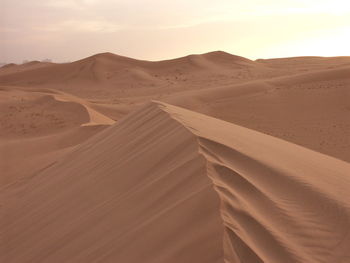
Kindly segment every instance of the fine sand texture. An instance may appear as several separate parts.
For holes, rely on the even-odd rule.
[[[87,102],[73,96],[65,94],[61,92],[49,90],[23,90],[16,87],[4,87],[0,89],[0,169],[1,173],[0,182],[0,187],[18,180],[22,180],[40,170],[51,164],[79,144],[88,138],[116,122],[92,109]]]
[[[152,102],[143,106],[79,145],[51,166],[37,173],[25,182],[19,181],[3,187],[1,191],[2,209],[5,213],[1,221],[1,235],[4,241],[1,262],[118,262],[137,263],[141,262],[158,263],[172,262],[281,263],[349,263],[350,225],[350,164],[346,162],[271,136],[188,110],[159,102]]]
[[[31,90],[52,90],[69,94],[81,99],[93,109],[114,120],[118,120],[142,104],[151,100],[158,100],[199,112],[277,137],[349,162],[350,158],[350,123],[349,119],[350,109],[350,57],[335,57],[331,58],[315,57],[301,57],[276,59],[252,60],[218,51],[197,55],[192,55],[175,59],[155,62],[138,60],[107,53],[98,54],[75,62],[62,64],[33,62],[22,65],[10,65],[0,68],[0,86],[16,87],[31,93]]]
[[[0,67],[0,263],[94,263],[99,262],[144,263],[261,263],[350,263],[350,249],[350,57],[302,57],[252,60],[219,51],[161,61],[144,61],[107,53],[98,54],[70,63],[50,63],[34,61],[20,65],[10,64]]]

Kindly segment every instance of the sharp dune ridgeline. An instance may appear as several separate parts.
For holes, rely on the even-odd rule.
[[[160,102],[151,102],[85,142],[58,162],[43,170],[25,184],[18,182],[2,189],[1,197],[6,215],[2,221],[2,235],[5,241],[5,248],[1,258],[5,262],[230,262],[311,262],[347,262],[350,256],[348,248],[350,238],[347,232],[350,227],[349,163],[243,127]]]
[[[350,227],[350,57],[304,57],[252,60],[219,51],[162,61],[144,61],[107,53],[102,53],[70,63],[51,63],[34,61],[20,65],[11,64],[0,67],[0,263],[63,263],[96,263],[100,262],[147,263],[349,263]]]

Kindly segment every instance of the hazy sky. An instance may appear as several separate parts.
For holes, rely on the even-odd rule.
[[[0,62],[22,62],[22,60],[38,60],[50,58],[58,62],[75,60],[105,51],[142,59],[157,60],[177,57],[193,53],[201,53],[217,50],[222,50],[253,59],[260,58],[312,55],[329,56],[350,55],[350,0],[344,0],[171,0],[0,0]]]

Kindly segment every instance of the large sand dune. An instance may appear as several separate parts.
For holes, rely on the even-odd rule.
[[[1,256],[3,262],[153,262],[246,262],[293,263],[348,262],[349,257],[350,199],[350,164],[288,142],[226,122],[170,105],[154,102],[139,109],[109,128],[96,135],[68,154],[61,160],[37,174],[25,183],[21,182],[7,186],[1,192],[2,208],[5,214],[0,225],[5,246]]]
[[[213,52],[162,61],[142,61],[104,52],[75,62],[65,64],[32,62],[21,65],[10,64],[0,68],[0,195],[1,202],[0,235],[0,262],[36,262],[126,262],[174,263],[191,262],[342,263],[349,263],[350,198],[349,193],[350,181],[350,57],[306,57],[252,60],[222,52]]]
[[[174,92],[204,88],[202,83],[206,83],[205,87],[213,87],[250,80],[283,75],[292,73],[290,68],[286,70],[281,67],[272,67],[266,63],[261,63],[223,52],[218,51],[199,55],[190,55],[185,57],[169,60],[152,62],[133,59],[109,53],[101,53],[72,63],[56,64],[52,63],[37,67],[29,67],[24,65],[10,66],[11,70],[4,68],[0,68],[0,83],[7,85],[13,85],[35,87],[49,87],[69,92],[80,96],[104,98],[107,94],[117,96],[146,96],[159,94],[161,89],[167,92]]]
[[[0,85],[19,86],[23,89],[50,89],[74,95],[89,103],[89,107],[114,120],[121,118],[142,104],[153,99],[163,101],[193,110],[280,138],[335,157],[350,162],[350,125],[349,121],[350,81],[350,57],[323,58],[319,57],[306,57],[260,60],[253,61],[223,52],[212,52],[205,54],[188,56],[176,59],[156,62],[138,60],[107,53],[98,54],[75,62],[62,64],[47,63],[11,66],[11,71],[6,67],[0,69]]]

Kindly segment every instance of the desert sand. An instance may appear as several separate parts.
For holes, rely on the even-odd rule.
[[[350,196],[350,57],[306,57],[251,60],[220,51],[163,61],[142,61],[104,52],[75,62],[62,64],[35,62],[18,65],[11,64],[0,68],[0,130],[1,262],[187,262],[252,262],[284,263],[349,262]]]

